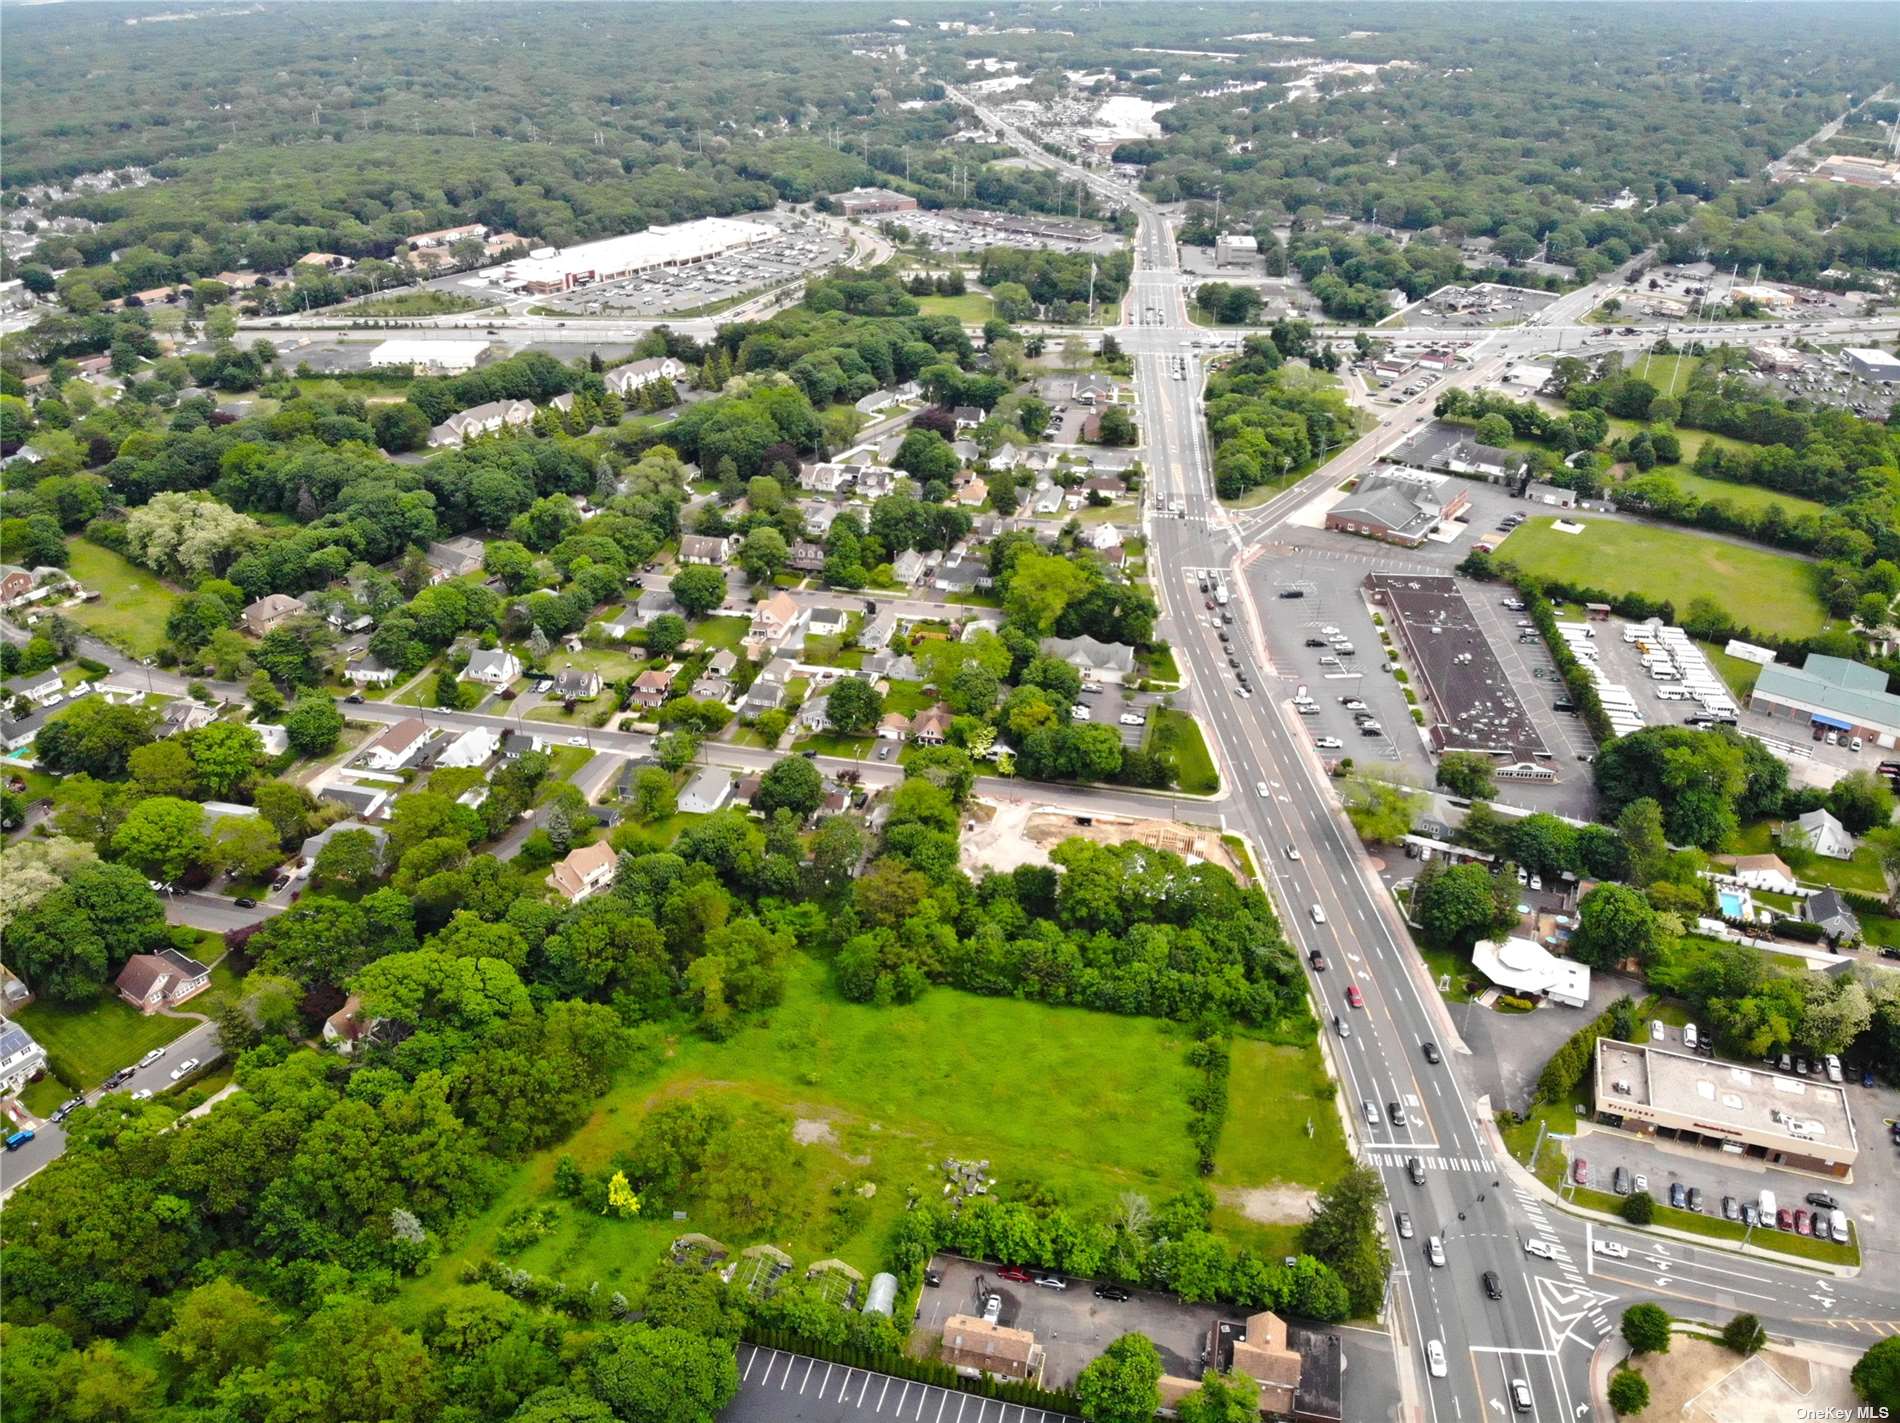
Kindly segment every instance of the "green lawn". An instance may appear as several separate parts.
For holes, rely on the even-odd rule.
[[[1234,1193],[1276,1185],[1321,1189],[1342,1175],[1352,1162],[1335,1102],[1337,1092],[1315,1045],[1292,1046],[1239,1038],[1233,1043],[1229,1086],[1230,1108],[1217,1151],[1213,1183],[1225,1201],[1216,1214],[1216,1227],[1224,1233],[1252,1236],[1251,1244],[1269,1256],[1293,1252],[1305,1211],[1287,1212],[1293,1218],[1272,1222],[1247,1219],[1235,1202]]]
[[[1212,794],[1219,790],[1219,779],[1200,728],[1190,715],[1180,712],[1158,708],[1151,715],[1146,748],[1153,752],[1171,754],[1178,768],[1181,791],[1191,794]]]
[[[1673,380],[1675,395],[1681,395],[1703,358],[1685,354],[1658,355],[1646,352],[1639,357],[1631,368],[1632,375],[1651,384],[1660,392],[1669,393]]]
[[[690,628],[690,637],[696,639],[707,649],[725,649],[737,652],[750,624],[747,618],[713,616],[702,620]]]
[[[1803,638],[1821,630],[1827,619],[1814,590],[1812,568],[1798,559],[1724,542],[1681,529],[1586,518],[1581,534],[1553,532],[1554,517],[1533,517],[1508,536],[1497,552],[1527,574],[1583,586],[1670,600],[1681,617],[1696,597],[1706,597],[1729,609],[1742,625],[1770,634]]]
[[[413,317],[448,315],[490,308],[497,304],[476,299],[462,294],[430,289],[402,293],[373,299],[343,308],[339,314],[346,317]]]
[[[1144,655],[1141,659],[1141,675],[1151,681],[1173,685],[1180,685],[1180,671],[1170,648]]]
[[[1790,520],[1806,514],[1820,515],[1826,508],[1821,503],[1757,486],[1709,478],[1681,468],[1659,466],[1653,473],[1666,475],[1677,487],[1706,502],[1722,500],[1740,512],[1758,513],[1778,504]]]
[[[1876,855],[1869,847],[1861,846],[1851,860],[1837,860],[1777,842],[1769,822],[1758,821],[1742,827],[1728,847],[1729,853],[1744,854],[1774,853],[1779,855],[1800,881],[1878,896],[1887,894],[1885,880]]]
[[[549,751],[549,770],[542,784],[550,790],[561,781],[570,780],[597,754],[587,747],[562,746]]]
[[[436,683],[439,669],[431,668],[425,670],[394,695],[383,698],[397,705],[421,708],[436,708]],[[459,684],[460,710],[471,710],[489,695],[491,689],[478,682],[463,682]]]
[[[798,751],[813,750],[821,755],[856,759],[862,759],[869,755],[876,739],[871,736],[849,736],[826,731],[802,736],[795,740],[794,745]]]
[[[156,575],[112,551],[81,537],[68,540],[68,571],[86,587],[101,594],[99,600],[78,605],[63,614],[105,640],[141,657],[154,655],[162,644],[165,621],[180,595]]]
[[[934,1200],[943,1184],[935,1165],[946,1157],[988,1158],[1006,1190],[1041,1188],[1087,1214],[1106,1213],[1122,1191],[1140,1191],[1156,1201],[1197,1179],[1185,1097],[1196,1076],[1184,1062],[1185,1038],[1173,1024],[931,988],[916,1004],[888,1009],[843,1002],[830,990],[824,966],[798,955],[791,965],[783,1004],[720,1044],[687,1034],[621,1078],[574,1137],[509,1172],[502,1195],[416,1288],[431,1297],[455,1281],[463,1263],[488,1256],[508,1215],[541,1200],[557,1205],[557,1228],[511,1259],[521,1269],[632,1293],[667,1241],[684,1230],[703,1230],[737,1249],[755,1242],[703,1208],[682,1224],[666,1218],[612,1222],[559,1205],[549,1191],[557,1158],[567,1152],[587,1172],[605,1167],[631,1141],[646,1110],[664,1100],[688,1096],[763,1104],[780,1114],[789,1133],[794,1119],[828,1122],[833,1139],[798,1147],[800,1174],[772,1240],[802,1264],[833,1255],[869,1273],[883,1265],[885,1241],[910,1191]],[[852,1191],[866,1181],[877,1188],[863,1205],[849,1206]]]
[[[924,684],[914,681],[892,680],[884,697],[884,713],[896,712],[911,717],[935,704],[935,699],[926,692]]]
[[[192,1020],[142,1014],[113,995],[89,1005],[58,1004],[41,999],[15,1014],[18,1022],[45,1048],[53,1073],[74,1088],[92,1088],[117,1069],[131,1065],[153,1048],[167,1044],[196,1025]]]
[[[1713,669],[1717,671],[1738,703],[1744,702],[1751,693],[1761,669],[1759,664],[1730,655],[1715,643],[1698,641],[1696,645],[1701,649]]]
[[[931,296],[916,298],[922,315],[952,315],[965,325],[980,325],[989,320],[993,312],[993,300],[985,293],[967,292],[960,296]]]

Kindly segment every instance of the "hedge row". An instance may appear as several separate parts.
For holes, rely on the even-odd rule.
[[[1228,1083],[1231,1057],[1230,1046],[1226,1038],[1218,1033],[1209,1033],[1190,1046],[1187,1055],[1188,1064],[1203,1073],[1201,1079],[1189,1091],[1188,1100],[1191,1110],[1188,1132],[1196,1148],[1200,1173],[1205,1176],[1213,1174],[1218,1146],[1229,1106]]]

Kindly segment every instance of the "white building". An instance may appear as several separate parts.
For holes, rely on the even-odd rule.
[[[500,734],[491,727],[477,727],[465,731],[438,756],[437,767],[471,767],[483,764],[496,754],[499,748]]]
[[[504,687],[521,677],[522,669],[519,661],[508,649],[479,649],[471,655],[464,673],[465,678],[496,688]]]
[[[731,777],[725,770],[717,767],[705,767],[697,773],[678,797],[677,808],[681,813],[708,814],[721,810],[729,801],[732,793]]]
[[[1473,965],[1496,985],[1520,996],[1543,996],[1566,1006],[1583,1007],[1590,1001],[1590,967],[1575,961],[1557,957],[1532,940],[1512,936],[1501,943],[1486,939],[1477,941],[1472,952]]]
[[[630,276],[645,271],[694,265],[771,239],[774,231],[759,224],[715,217],[702,219],[583,244],[512,262],[504,267],[500,282],[509,288],[535,293],[562,291]]]
[[[532,422],[537,408],[526,400],[500,400],[485,403],[451,415],[441,424],[432,429],[428,442],[431,447],[459,446],[470,439],[509,428],[525,427]]]
[[[383,342],[370,353],[369,362],[370,367],[411,366],[419,375],[455,375],[474,369],[489,348],[488,341],[459,339],[394,338]]]
[[[11,1095],[17,1092],[37,1073],[45,1067],[46,1057],[43,1049],[24,1028],[0,1016],[0,1095]]]
[[[1817,855],[1844,860],[1851,859],[1855,853],[1856,841],[1833,814],[1825,809],[1817,809],[1802,815],[1796,821],[1797,832],[1803,844]]]
[[[684,378],[686,370],[682,362],[670,355],[634,361],[611,369],[603,373],[603,382],[610,391],[623,398],[634,391],[657,381],[673,382]]]
[[[1843,357],[1854,373],[1864,379],[1883,382],[1900,381],[1900,358],[1891,353],[1873,348],[1850,348],[1843,351]]]

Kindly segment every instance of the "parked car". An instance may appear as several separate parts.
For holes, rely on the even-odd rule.
[[[51,1115],[50,1119],[55,1125],[63,1123],[72,1112],[85,1104],[85,1099],[83,1093],[65,1101],[58,1106]]]
[[[170,1074],[171,1080],[178,1081],[197,1069],[200,1064],[199,1060],[195,1058],[188,1058],[177,1065]]]
[[[1690,1211],[1699,1213],[1702,1209],[1703,1194],[1700,1186],[1691,1186],[1688,1191],[1687,1202],[1687,1207]]]
[[[1096,1285],[1092,1292],[1095,1298],[1111,1302],[1126,1302],[1132,1299],[1132,1293],[1121,1286],[1110,1284]]]
[[[1066,1280],[1054,1275],[1038,1275],[1032,1282],[1039,1287],[1060,1291],[1065,1291],[1068,1286]]]
[[[255,908],[257,905],[257,901],[254,897],[246,896],[239,896],[234,901],[235,906],[241,908]]]
[[[1829,1193],[1821,1191],[1807,1193],[1805,1200],[1809,1204],[1825,1210],[1832,1210],[1838,1208],[1839,1202]]]
[[[36,1131],[31,1128],[21,1128],[6,1135],[4,1142],[4,1149],[9,1152],[16,1151],[36,1138]]]
[[[1619,1165],[1614,1169],[1612,1185],[1614,1193],[1619,1196],[1629,1195],[1629,1173],[1627,1168]]]
[[[1795,1209],[1793,1213],[1793,1222],[1795,1232],[1801,1235],[1812,1235],[1811,1224],[1811,1216],[1805,1207]]]
[[[1573,1181],[1580,1186],[1587,1186],[1589,1182],[1589,1168],[1587,1159],[1580,1157],[1573,1164]]]
[[[1686,1191],[1681,1182],[1672,1182],[1669,1189],[1669,1202],[1672,1208],[1683,1209],[1686,1203]]]
[[[997,1272],[998,1277],[1005,1280],[1018,1283],[1031,1283],[1033,1278],[1029,1271],[1018,1267],[1002,1267]]]
[[[1343,748],[1343,743],[1339,738],[1331,736],[1321,736],[1315,738],[1314,744],[1317,749],[1339,749]]]
[[[166,1051],[165,1047],[158,1047],[145,1054],[136,1065],[140,1068],[148,1067],[164,1056]]]
[[[152,1089],[148,1088],[143,1088],[132,1093],[130,1100],[134,1102],[149,1100],[153,1095]]]
[[[933,1269],[927,1269],[924,1274],[924,1282],[927,1287],[940,1287],[942,1283],[942,1273]]]
[[[1783,1231],[1792,1231],[1794,1226],[1793,1214],[1790,1208],[1784,1206],[1778,1208],[1775,1215],[1775,1227]]]

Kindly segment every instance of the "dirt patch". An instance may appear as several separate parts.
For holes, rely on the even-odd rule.
[[[1188,859],[1210,862],[1246,879],[1249,872],[1230,847],[1223,843],[1218,828],[1198,826],[1171,820],[1096,814],[1083,826],[1074,814],[1040,809],[1027,802],[977,802],[965,818],[976,822],[973,827],[967,826],[961,842],[963,867],[972,874],[986,868],[1005,873],[1021,865],[1048,865],[1050,849],[1070,838],[1082,838],[1105,844],[1136,842],[1167,850]]]
[[[1636,1366],[1651,1385],[1651,1407],[1632,1417],[1640,1423],[1685,1419],[1695,1423],[1746,1423],[1752,1419],[1794,1417],[1799,1409],[1814,1417],[1830,1416],[1828,1409],[1852,1409],[1856,1402],[1846,1368],[1781,1349],[1769,1349],[1745,1361],[1716,1343],[1677,1333],[1667,1355],[1641,1357]]]
[[[1302,1224],[1311,1218],[1312,1207],[1317,1199],[1317,1192],[1293,1186],[1272,1186],[1252,1188],[1224,1188],[1218,1194],[1221,1202],[1234,1208],[1248,1220],[1262,1224]]]
[[[822,1118],[799,1118],[794,1121],[792,1131],[795,1141],[804,1145],[824,1144],[835,1145],[838,1139],[830,1121]]]

